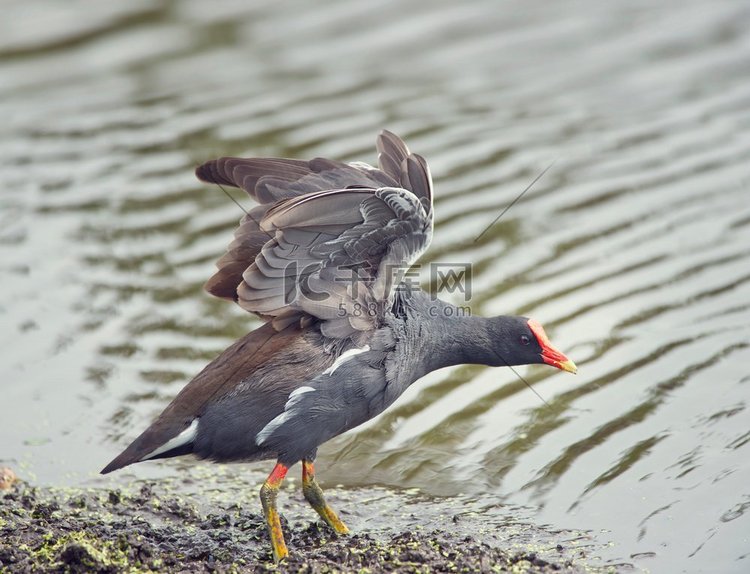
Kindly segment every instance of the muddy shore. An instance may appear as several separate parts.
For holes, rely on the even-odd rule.
[[[395,492],[381,488],[359,489],[329,489],[329,498],[354,534],[338,538],[318,522],[292,480],[279,497],[291,558],[279,567],[273,564],[257,498],[257,485],[225,477],[201,476],[179,481],[135,481],[123,488],[94,487],[61,489],[37,487],[20,480],[0,493],[0,572],[19,573],[60,572],[82,573],[157,572],[293,572],[298,573],[377,572],[594,572],[616,571],[595,559],[597,546],[586,533],[545,529],[525,522],[514,509],[483,508],[479,503],[458,499],[430,499],[415,493]]]

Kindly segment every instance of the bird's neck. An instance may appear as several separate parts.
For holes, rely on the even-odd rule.
[[[435,331],[436,335],[431,346],[433,350],[428,353],[427,372],[450,366],[462,364],[472,364],[493,365],[495,359],[492,353],[492,342],[488,328],[488,320],[483,317],[457,313],[435,323],[440,326]],[[446,305],[445,310],[454,309],[460,312],[460,308]]]

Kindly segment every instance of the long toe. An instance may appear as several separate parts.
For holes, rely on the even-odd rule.
[[[341,535],[348,534],[350,529],[342,522],[334,510],[329,505],[325,504],[322,509],[315,509],[327,524],[337,533]]]

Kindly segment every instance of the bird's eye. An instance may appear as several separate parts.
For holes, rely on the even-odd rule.
[[[529,345],[530,343],[530,338],[526,335],[521,335],[520,340],[523,345]]]

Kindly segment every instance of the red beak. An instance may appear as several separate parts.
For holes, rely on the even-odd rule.
[[[560,351],[553,346],[542,326],[537,322],[530,319],[528,325],[536,337],[538,342],[542,349],[541,355],[544,362],[547,364],[562,370],[576,374],[577,368],[573,361],[569,359]]]

